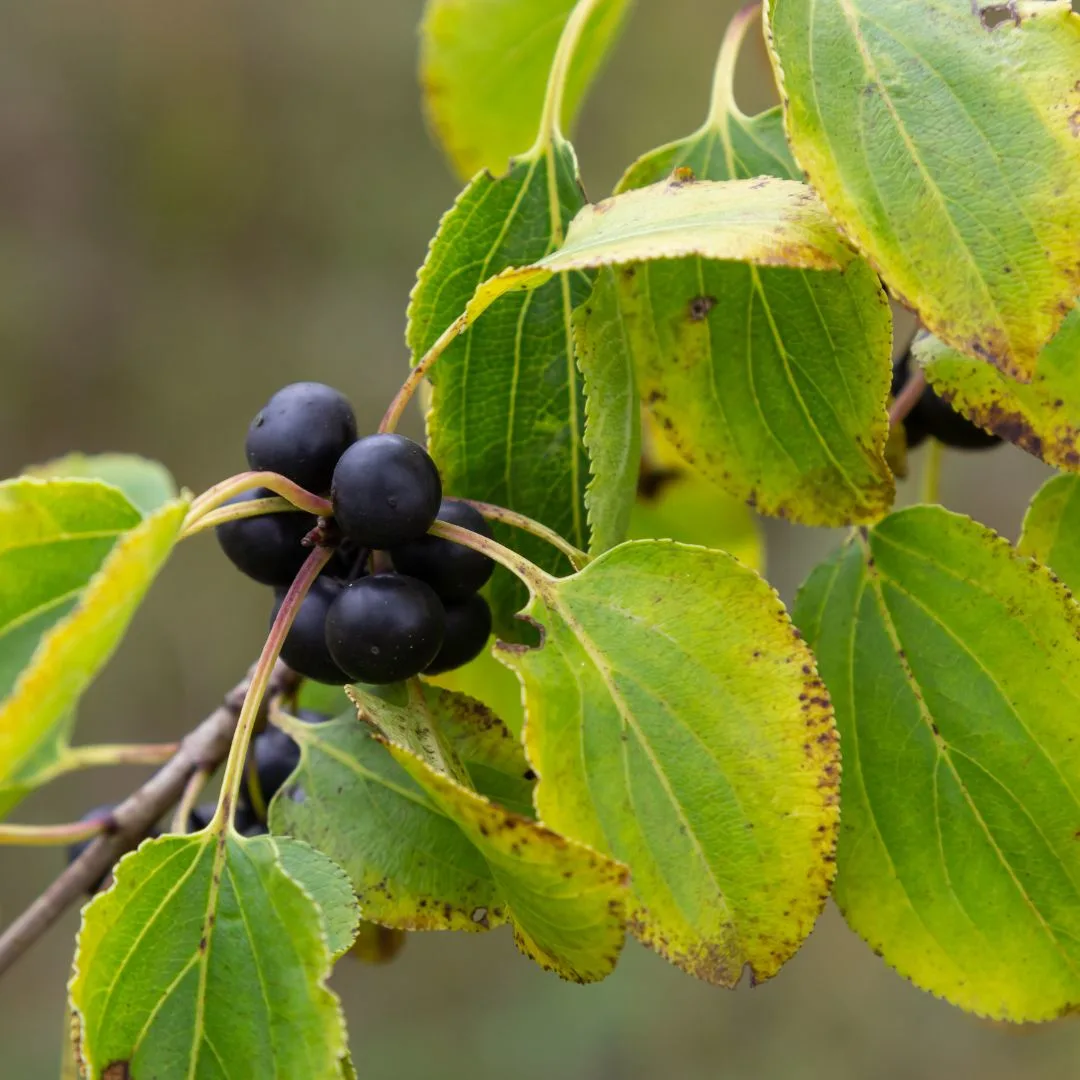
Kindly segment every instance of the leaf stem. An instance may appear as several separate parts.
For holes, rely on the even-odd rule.
[[[24,825],[5,823],[0,823],[0,846],[59,846],[77,843],[93,838],[109,829],[111,822],[110,815],[90,820],[58,825]]]
[[[268,814],[268,808],[258,775],[258,770],[254,756],[249,754],[246,762],[245,769],[248,794],[253,811],[259,820],[265,822]]]
[[[183,539],[227,522],[279,512],[299,512],[297,507],[281,496],[275,496],[246,501],[220,507],[202,514],[184,531]]]
[[[254,668],[240,712],[225,768],[216,813],[209,827],[217,826],[219,830],[225,821],[233,822],[249,744],[264,697],[284,643],[301,604],[322,569],[333,555],[333,548],[319,546],[313,550],[301,568],[289,589],[274,620],[260,656]]]
[[[591,556],[577,548],[554,530],[531,518],[512,510],[478,500],[463,499],[462,501],[476,509],[487,520],[500,522],[529,533],[548,542],[566,556],[575,570],[580,570],[591,561]]]
[[[756,0],[742,8],[731,19],[722,42],[714,73],[710,110],[706,122],[707,126],[721,126],[728,116],[743,117],[735,101],[734,90],[735,73],[741,49],[750,26],[760,16],[761,4]]]
[[[471,324],[471,313],[467,310],[449,325],[412,369],[402,386],[390,404],[378,428],[379,433],[389,433],[393,432],[406,408],[430,369],[454,339]]]
[[[944,446],[938,439],[930,438],[921,476],[921,501],[930,504],[940,504],[940,494],[941,478],[944,455]]]
[[[534,144],[524,157],[540,155],[561,133],[561,122],[565,92],[573,59],[588,21],[602,0],[579,0],[569,16],[561,34],[549,73],[538,134]]]
[[[437,519],[428,532],[482,553],[512,572],[534,592],[546,600],[551,599],[556,580],[529,561],[510,549],[487,537],[482,536],[470,530]]]
[[[170,831],[182,835],[187,833],[190,816],[199,797],[209,780],[211,773],[209,769],[199,768],[193,772],[189,778],[176,808],[172,821]]]
[[[102,744],[81,746],[70,748],[64,755],[62,762],[64,772],[90,767],[124,765],[161,765],[172,757],[180,747],[180,743],[163,743],[161,744]]]
[[[927,385],[925,375],[921,369],[913,373],[895,399],[889,411],[889,427],[894,428],[901,424],[915,406],[922,395]]]
[[[248,471],[224,480],[213,486],[193,501],[184,523],[183,535],[189,535],[194,525],[201,517],[239,495],[257,488],[267,488],[283,498],[296,508],[321,517],[332,516],[332,506],[329,500],[313,494],[280,474],[267,471]]]

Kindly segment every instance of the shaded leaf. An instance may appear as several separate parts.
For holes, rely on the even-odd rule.
[[[1067,0],[1009,3],[1008,18],[991,27],[982,12],[1004,6],[965,0],[767,0],[766,17],[772,54],[785,103],[787,128],[797,160],[846,233],[872,261],[895,296],[915,310],[934,333],[965,354],[985,359],[1010,375],[1030,378],[1038,356],[1080,294],[1080,20]]]
[[[938,506],[919,506],[895,513],[860,538],[854,538],[812,575],[800,594],[796,619],[814,648],[836,708],[844,754],[843,809],[834,897],[850,924],[885,960],[917,985],[973,1012],[1011,1021],[1050,1019],[1080,1001],[1080,720],[1080,611],[1062,585],[988,529]]]
[[[895,486],[883,456],[888,428],[885,406],[890,381],[891,313],[877,278],[862,259],[839,270],[778,269],[742,262],[689,258],[640,265],[615,278],[613,304],[625,332],[642,396],[686,461],[714,482],[761,511],[810,524],[837,524],[878,519],[892,502]],[[784,140],[779,110],[747,118],[734,104],[731,82],[741,39],[757,13],[747,8],[732,23],[718,62],[711,109],[704,125],[689,136],[645,155],[626,172],[618,190],[630,190],[657,183],[676,169],[688,169],[702,181],[744,180],[765,174],[794,180],[796,173]]]
[[[358,931],[359,910],[351,884],[345,872],[325,855],[303,842],[292,838],[262,836],[252,841],[272,845],[283,869],[293,880],[300,884],[317,907],[321,917],[324,936],[333,959],[337,959],[350,950]]]
[[[176,543],[187,505],[186,500],[171,501],[145,520],[118,489],[93,480],[45,480],[22,478],[0,483],[0,815],[8,812],[35,786],[64,770],[68,736],[78,700],[117,647],[142,597]]]
[[[605,268],[598,274],[591,296],[573,313],[574,341],[579,365],[585,381],[586,411],[584,442],[589,454],[591,476],[585,495],[590,533],[590,552],[599,553],[622,542],[627,537],[637,486],[642,447],[640,408],[627,325],[620,312],[614,271]]]
[[[304,889],[282,868],[272,842],[243,840],[237,833],[207,831],[188,836],[167,836],[145,843],[118,863],[113,887],[85,908],[69,995],[81,1018],[81,1051],[84,1068],[95,1078],[124,1062],[131,1076],[189,1080],[227,1076],[269,1076],[296,1079],[338,1076],[347,1047],[339,1002],[324,984],[332,965],[318,909]]]
[[[734,986],[747,966],[758,982],[775,974],[808,934],[829,890],[837,819],[838,750],[830,707],[807,651],[774,593],[762,579],[724,553],[659,541],[627,543],[600,556],[580,573],[562,580],[538,579],[528,613],[547,627],[545,644],[540,650],[506,652],[503,659],[520,674],[526,694],[526,751],[539,774],[535,805],[544,823],[628,864],[632,877],[631,929],[642,941],[690,973],[720,985]]]
[[[923,336],[915,342],[914,351],[935,391],[970,420],[1058,468],[1075,472],[1080,471],[1080,309],[1074,309],[1056,335],[1039,356],[1031,382],[1021,383],[1002,374],[988,362],[968,357],[931,336]]]
[[[79,478],[99,480],[121,490],[130,502],[144,515],[150,514],[178,496],[176,484],[169,471],[160,463],[133,455],[110,453],[94,455],[72,453],[26,470],[24,475],[46,479],[68,479]]]
[[[1073,475],[1059,475],[1052,478],[1043,485],[1033,498],[1024,519],[1023,530],[1018,545],[1019,552],[1037,560],[1056,574],[1075,595],[1080,591],[1080,477]]]
[[[545,90],[561,32],[576,0],[428,0],[420,29],[421,45],[420,74],[428,120],[461,179],[467,179],[480,169],[502,172],[511,156],[526,151],[535,136],[545,97]],[[628,7],[628,0],[599,0],[576,47],[569,73],[561,119],[568,130],[587,88],[619,28]]]
[[[458,669],[426,679],[430,684],[461,693],[480,701],[502,720],[515,737],[520,737],[524,724],[524,714],[519,683],[515,675],[495,658],[493,648],[484,650],[476,659]]]

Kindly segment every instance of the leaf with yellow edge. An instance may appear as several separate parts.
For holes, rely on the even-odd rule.
[[[282,1080],[324,1080],[341,1075],[347,1045],[339,1001],[325,985],[333,963],[324,918],[306,883],[313,870],[309,860],[325,859],[309,849],[300,882],[290,875],[277,852],[289,840],[244,839],[232,830],[210,829],[188,836],[168,836],[145,842],[116,865],[114,885],[84,909],[69,993],[82,1025],[80,1051],[84,1070],[93,1077],[109,1076],[124,1067],[123,1075],[171,1080],[217,1080],[227,1076],[278,1077]],[[338,896],[355,914],[355,901]]]
[[[542,648],[502,653],[523,682],[526,698],[526,752],[539,777],[534,801],[545,824],[625,863],[631,871],[630,929],[645,943],[689,973],[716,984],[734,986],[747,968],[757,982],[773,976],[807,936],[828,895],[838,817],[839,751],[830,707],[810,654],[768,583],[725,553],[660,541],[637,541],[607,551],[574,576],[559,580],[536,574],[528,614],[547,629]]]
[[[1080,591],[1080,475],[1058,475],[1047,481],[1033,497],[1024,519],[1022,532],[1018,545],[1020,552],[1037,560],[1056,574],[1076,596]]]
[[[58,478],[62,479],[83,478],[96,479],[120,489],[132,504],[145,516],[178,496],[177,486],[170,472],[160,463],[133,455],[113,453],[91,455],[71,453],[25,470],[23,475],[41,478]]]
[[[549,76],[561,31],[577,0],[428,0],[420,27],[421,48],[420,75],[428,120],[461,179],[468,179],[480,169],[503,173],[511,156],[522,153],[530,146],[538,127]],[[589,85],[620,27],[630,0],[600,0],[591,4],[593,9],[574,52],[568,75],[561,120],[568,132]]]
[[[916,506],[895,513],[851,540],[812,574],[800,593],[795,618],[814,650],[834,703],[844,752],[843,807],[834,898],[850,925],[888,963],[917,985],[971,1012],[1011,1021],[1043,1021],[1075,1009],[1080,996],[1080,609],[1059,581],[984,526],[937,506]]]
[[[21,478],[0,484],[0,816],[10,811],[32,788],[64,770],[68,733],[78,700],[116,648],[147,589],[175,545],[187,507],[187,500],[172,500],[144,519],[118,489],[93,480],[48,480]]]
[[[1039,356],[1031,382],[1021,383],[1004,375],[988,362],[967,357],[934,337],[923,335],[915,343],[914,352],[935,391],[968,419],[1060,469],[1080,473],[1080,307],[1071,313],[1057,334]]]
[[[768,0],[765,10],[772,57],[785,104],[786,127],[796,159],[845,232],[873,263],[894,295],[918,313],[929,330],[966,355],[985,359],[1010,376],[1031,379],[1039,355],[1080,295],[1080,23],[1069,0],[1014,0],[1008,4],[955,0]]]

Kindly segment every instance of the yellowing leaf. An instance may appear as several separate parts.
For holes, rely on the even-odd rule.
[[[1011,376],[1030,380],[1040,353],[1080,295],[1080,20],[1068,0],[1018,0],[1007,5],[959,0],[767,0],[766,18],[773,60],[783,92],[787,130],[798,163],[846,233],[875,266],[894,295],[913,308],[936,336],[966,355],[984,359]],[[1007,18],[991,22],[989,15],[1004,9]]]

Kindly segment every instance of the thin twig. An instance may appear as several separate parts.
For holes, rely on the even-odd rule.
[[[248,676],[228,693],[222,705],[185,737],[177,753],[144,784],[113,811],[115,829],[95,840],[0,936],[0,975],[4,972],[74,903],[111,868],[121,855],[137,845],[161,816],[176,803],[193,773],[199,768],[214,769],[226,758],[250,680],[250,671]],[[295,684],[298,677],[282,664],[277,664],[271,680],[271,694],[287,693]]]
[[[197,801],[211,776],[211,772],[205,768],[199,768],[192,773],[185,786],[172,820],[171,832],[185,835],[188,831],[189,819]]]
[[[918,402],[927,386],[925,375],[921,369],[912,374],[894,401],[889,411],[889,422],[891,428],[896,428],[909,414]]]

